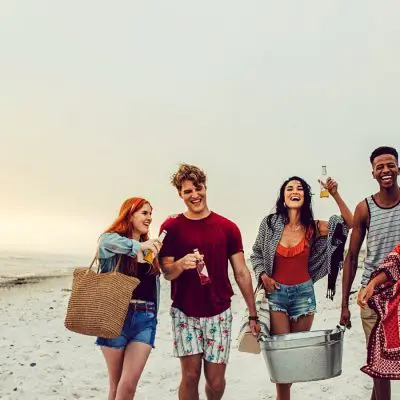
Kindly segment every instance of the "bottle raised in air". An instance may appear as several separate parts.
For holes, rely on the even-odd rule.
[[[320,186],[320,198],[328,198],[329,196],[329,192],[321,183]],[[324,165],[323,164],[320,180],[321,182],[326,183],[327,177],[327,167]]]

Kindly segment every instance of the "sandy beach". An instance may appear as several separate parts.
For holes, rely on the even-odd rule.
[[[0,314],[2,323],[0,334],[0,398],[5,400],[24,399],[34,400],[39,399],[69,400],[74,399],[105,399],[107,391],[107,373],[100,351],[94,344],[94,338],[77,335],[66,330],[63,325],[72,277],[68,276],[46,279],[36,283],[23,284],[0,289]],[[293,390],[293,399],[354,399],[364,400],[368,398],[373,382],[358,369],[365,363],[366,351],[358,310],[352,295],[353,328],[345,333],[343,371],[340,377],[319,382],[295,384]],[[179,362],[172,357],[171,337],[169,315],[169,283],[162,280],[162,297],[156,343],[156,348],[151,355],[138,389],[136,400],[176,399],[180,373]],[[224,399],[237,400],[275,399],[274,385],[270,383],[265,363],[262,356],[237,352],[236,340],[233,340],[230,361],[227,371],[227,386]],[[333,302],[325,298],[326,280],[316,284],[318,310],[313,329],[328,329],[336,327],[339,317],[340,291]],[[236,339],[244,303],[239,295],[234,295],[232,303],[234,316],[233,337]],[[393,400],[400,400],[400,383],[393,382]],[[203,379],[200,387],[203,393]],[[201,399],[205,398],[202,392]]]

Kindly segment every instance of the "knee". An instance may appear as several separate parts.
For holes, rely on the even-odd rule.
[[[206,377],[206,380],[207,384],[212,391],[218,393],[220,393],[224,391],[225,387],[225,378],[223,377],[217,376],[219,377]]]
[[[119,395],[128,396],[132,396],[135,394],[137,385],[137,381],[132,379],[124,379],[119,382],[117,390],[118,394]]]
[[[119,382],[115,380],[110,379],[109,382],[109,390],[110,398],[115,398],[115,396],[117,392]]]
[[[199,383],[201,372],[201,370],[196,368],[197,369],[193,369],[185,371],[184,371],[182,375],[182,379],[185,383],[186,384],[192,386],[192,385],[197,386]]]

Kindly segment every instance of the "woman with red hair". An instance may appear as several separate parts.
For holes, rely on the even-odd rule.
[[[119,271],[125,274],[137,277],[141,282],[133,292],[131,301],[123,328],[120,336],[110,339],[98,337],[96,342],[101,348],[107,365],[109,377],[109,391],[108,400],[122,400],[133,399],[137,385],[150,353],[154,346],[159,300],[159,279],[160,271],[158,261],[156,257],[151,265],[143,261],[143,254],[149,250],[157,255],[162,245],[158,239],[149,240],[149,229],[152,219],[152,207],[147,200],[140,198],[129,198],[122,204],[119,215],[112,225],[100,236],[98,247],[98,256],[101,272],[108,272],[113,270],[120,258]]]

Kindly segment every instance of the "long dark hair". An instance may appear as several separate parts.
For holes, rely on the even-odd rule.
[[[295,180],[300,182],[303,188],[304,192],[304,202],[300,210],[300,220],[301,224],[305,227],[306,232],[311,226],[314,238],[316,230],[315,222],[312,209],[312,195],[311,188],[304,179],[297,176],[292,176],[285,181],[282,185],[280,189],[279,196],[276,202],[276,208],[275,213],[268,215],[267,220],[267,224],[270,229],[274,230],[273,218],[276,222],[276,217],[282,217],[285,225],[289,223],[288,211],[285,205],[285,199],[284,194],[287,184],[291,181]]]

